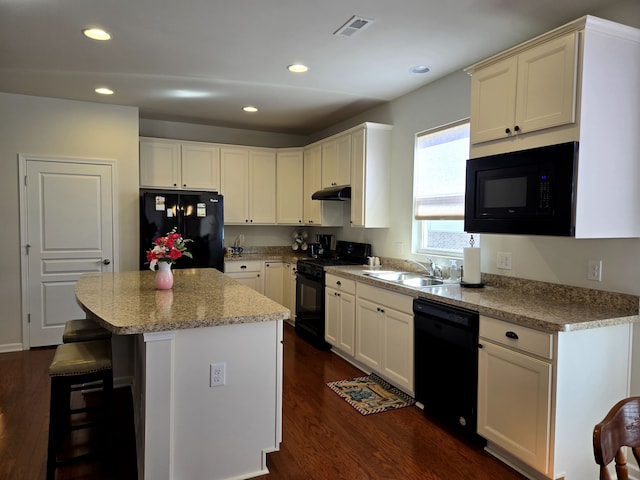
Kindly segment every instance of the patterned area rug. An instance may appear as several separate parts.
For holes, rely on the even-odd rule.
[[[405,393],[394,387],[379,377],[374,374],[368,376],[327,383],[327,386],[335,392],[360,413],[366,415],[383,412],[389,410],[406,407],[414,404],[415,400]]]

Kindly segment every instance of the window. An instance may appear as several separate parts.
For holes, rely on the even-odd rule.
[[[460,122],[417,134],[414,165],[414,252],[440,255],[461,256],[463,248],[469,245],[469,235],[464,232],[464,200],[466,161],[469,154],[469,121]],[[475,235],[474,240],[479,244],[479,237]]]

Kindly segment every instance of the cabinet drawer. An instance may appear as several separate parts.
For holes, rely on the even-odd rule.
[[[383,305],[387,307],[392,308],[398,311],[413,315],[413,297],[363,283],[359,282],[357,288],[357,294],[358,298],[363,298],[377,305]]]
[[[325,285],[338,291],[341,291],[355,295],[356,285],[354,280],[346,279],[346,278],[331,274],[326,274],[325,281]]]
[[[539,331],[530,328],[484,316],[480,316],[480,323],[479,336],[497,343],[504,345],[548,359],[553,359],[553,334]]]
[[[225,261],[225,273],[229,273],[250,272],[248,271],[256,272],[260,272],[262,269],[263,262],[258,260],[248,261],[235,261]]]

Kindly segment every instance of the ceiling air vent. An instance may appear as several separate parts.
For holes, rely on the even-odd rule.
[[[342,26],[338,30],[334,32],[334,35],[339,36],[348,37],[352,37],[359,33],[365,29],[375,21],[361,17],[357,16],[353,16]]]

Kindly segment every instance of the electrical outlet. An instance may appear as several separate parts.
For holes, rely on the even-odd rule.
[[[512,269],[512,253],[510,252],[497,252],[497,268],[500,269],[504,269],[508,270]]]
[[[588,266],[587,279],[597,281],[602,281],[602,260],[588,260]]]
[[[221,363],[210,364],[210,387],[220,386],[225,385],[226,381],[226,364],[223,362],[219,362]]]

